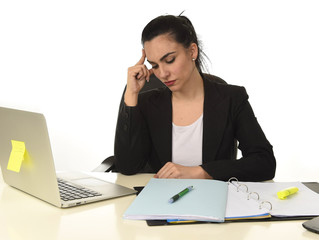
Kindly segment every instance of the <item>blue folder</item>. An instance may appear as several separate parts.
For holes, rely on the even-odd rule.
[[[214,180],[194,179],[160,179],[152,178],[139,195],[135,199],[126,211],[123,216],[125,219],[146,220],[152,220],[183,219],[199,221],[218,222],[224,222],[226,208],[228,187],[226,182]],[[195,188],[174,203],[169,203],[170,198],[184,189],[189,186],[193,186]]]

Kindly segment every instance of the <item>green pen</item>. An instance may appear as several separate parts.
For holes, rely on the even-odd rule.
[[[169,203],[172,203],[176,201],[187,193],[191,191],[192,189],[193,191],[193,186],[190,186],[184,189],[184,190],[179,193],[175,195],[169,199]]]

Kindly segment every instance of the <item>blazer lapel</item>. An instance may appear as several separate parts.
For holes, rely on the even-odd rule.
[[[217,92],[216,84],[204,79],[204,89],[205,93],[204,102],[203,127],[203,163],[210,161],[207,159],[215,159],[220,144],[222,139],[225,127],[227,122],[229,105],[229,98],[225,97],[218,90]]]

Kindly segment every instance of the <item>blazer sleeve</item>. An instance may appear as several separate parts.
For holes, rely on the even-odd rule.
[[[130,175],[138,173],[140,169],[144,167],[147,161],[149,153],[150,145],[150,139],[145,120],[140,110],[138,105],[134,107],[130,107],[125,104],[123,95],[120,105],[116,129],[115,138],[114,150],[115,162],[115,169],[120,172],[124,174]]]
[[[224,159],[216,159],[202,165],[205,171],[209,173],[214,179],[227,180],[232,177],[236,177],[241,181],[263,181],[272,179],[275,176],[276,162],[273,151],[272,146],[267,139],[255,116],[252,108],[248,100],[248,96],[244,87],[242,87],[237,89],[235,95],[231,98],[230,117],[230,123],[232,126],[234,136],[233,140],[229,136],[225,136],[226,140],[229,137],[228,141],[234,141],[234,138],[238,140],[239,144],[238,147],[242,153],[242,158],[236,160]]]

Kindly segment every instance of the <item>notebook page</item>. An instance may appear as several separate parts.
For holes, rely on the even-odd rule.
[[[255,218],[265,218],[270,217],[269,212],[267,208],[259,208],[260,204],[255,194],[251,194],[248,200],[248,195],[250,194],[245,191],[241,190],[237,191],[237,186],[234,185],[230,183],[228,186],[228,195],[226,212],[225,217],[226,221],[227,220],[246,219]]]
[[[305,186],[305,185],[300,182],[277,182],[265,183],[249,182],[245,182],[248,188],[259,193],[261,199],[271,202],[272,205],[271,216],[282,217],[307,216],[312,216],[319,215],[319,195]],[[284,200],[280,200],[277,195],[277,192],[290,187],[296,187],[300,190],[298,192],[288,197]]]

